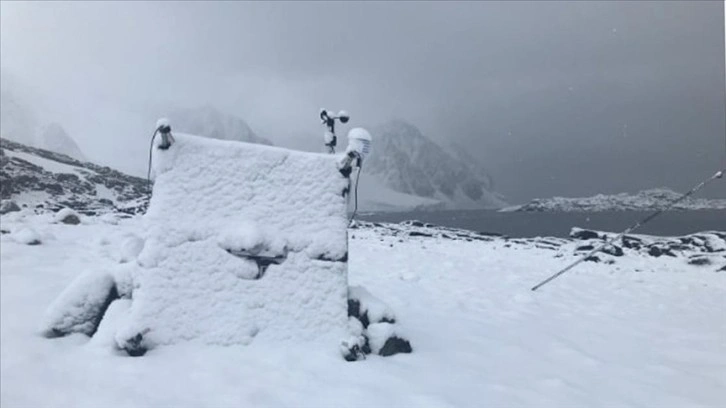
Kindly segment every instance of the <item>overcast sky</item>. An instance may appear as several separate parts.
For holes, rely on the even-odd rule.
[[[320,134],[317,112],[322,107],[349,109],[354,125],[373,125],[394,117],[408,120],[439,144],[463,144],[493,174],[498,190],[515,202],[538,196],[604,194],[666,185],[683,191],[726,164],[724,2],[612,2],[571,1],[563,2],[425,2],[377,3],[99,2],[2,2],[0,8],[1,69],[37,89],[53,113],[91,158],[129,170],[144,164],[144,149],[153,125],[137,121],[145,112],[210,104],[244,118],[257,133],[283,145],[295,145],[295,138]],[[726,195],[723,184],[708,195]]]

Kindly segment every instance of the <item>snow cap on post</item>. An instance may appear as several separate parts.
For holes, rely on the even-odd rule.
[[[168,119],[163,117],[162,116],[156,123],[156,127],[157,129],[166,128],[170,128],[170,123]]]

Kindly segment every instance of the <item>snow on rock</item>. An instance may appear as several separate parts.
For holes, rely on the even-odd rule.
[[[60,223],[72,225],[78,225],[81,221],[78,214],[73,210],[69,208],[64,208],[56,213],[55,218],[55,222]]]
[[[110,303],[118,297],[114,279],[110,274],[88,271],[78,276],[59,296],[47,309],[41,328],[42,333],[47,337],[57,337],[75,333],[82,333],[90,336],[94,334]]]
[[[17,212],[21,210],[21,208],[14,201],[10,200],[4,200],[0,201],[0,214],[6,214],[12,212]]]
[[[412,349],[411,344],[397,333],[398,328],[393,324],[385,322],[375,323],[368,326],[366,332],[370,347],[372,353],[384,356],[388,356],[400,353],[411,353]]]
[[[348,292],[348,315],[350,316],[349,331],[353,338],[343,345],[349,346],[349,352],[344,354],[346,360],[351,361],[364,359],[366,354],[379,354],[383,356],[389,356],[399,353],[411,353],[412,349],[409,342],[397,334],[396,320],[393,312],[386,304],[372,295],[363,286],[350,286]]]
[[[222,345],[247,344],[253,341],[299,343],[307,341],[328,345],[331,349],[348,335],[346,306],[347,284],[347,232],[346,199],[342,194],[349,181],[337,169],[337,156],[297,152],[266,146],[208,139],[175,133],[176,142],[167,150],[154,149],[154,184],[152,197],[144,220],[144,245],[138,257],[138,268],[130,268],[134,289],[129,317],[116,333],[116,342],[130,354],[140,355],[153,346],[190,341]]]
[[[17,231],[12,233],[11,237],[15,241],[22,244],[29,245],[40,245],[42,242],[41,235],[35,230],[29,227],[22,227]]]
[[[387,305],[377,298],[372,295],[364,288],[360,286],[351,286],[348,290],[348,305],[349,315],[353,316],[359,319],[365,328],[372,323],[386,322],[395,323],[395,316],[393,312]]]

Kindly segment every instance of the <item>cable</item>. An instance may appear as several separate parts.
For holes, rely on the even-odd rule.
[[[358,189],[359,179],[362,167],[362,162],[360,162],[358,168],[355,185],[354,192],[355,196],[354,203],[354,210],[349,221],[349,225],[353,223],[358,209]]]
[[[697,185],[677,199],[672,201],[665,207],[653,213],[614,237],[609,239],[603,244],[591,251],[563,269],[536,285],[530,290],[534,291],[568,271],[592,256],[596,253],[611,245],[614,242],[648,222],[669,209],[679,202],[690,196],[702,188],[711,181],[722,178],[726,168],[725,168]]]
[[[151,193],[151,184],[150,175],[152,163],[152,156],[154,141],[156,136],[158,132],[157,128],[152,135],[150,147],[149,152],[148,171],[147,172],[147,181],[149,188],[149,193]]]

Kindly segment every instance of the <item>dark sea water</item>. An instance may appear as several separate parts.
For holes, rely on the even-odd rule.
[[[582,213],[546,212],[499,212],[491,210],[453,210],[451,211],[423,211],[388,213],[371,213],[359,214],[357,218],[365,221],[388,222],[398,222],[408,220],[417,220],[438,225],[484,232],[500,233],[512,237],[525,237],[544,236],[567,237],[572,227],[577,227],[604,231],[619,232],[651,214],[652,211],[617,211]],[[675,236],[710,230],[726,231],[726,210],[697,210],[693,211],[673,211],[665,212],[637,230],[635,233],[664,236]]]

